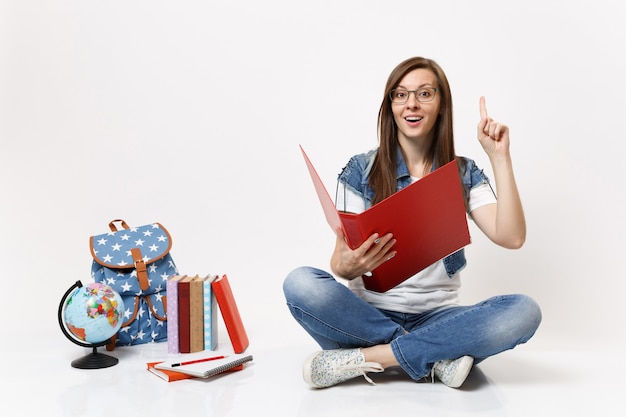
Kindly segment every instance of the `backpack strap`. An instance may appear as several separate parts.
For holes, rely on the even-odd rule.
[[[110,338],[108,343],[105,346],[106,350],[108,351],[112,351],[115,349],[117,337],[117,334],[116,334]]]
[[[135,248],[131,248],[131,252],[133,260],[137,274],[137,279],[138,279],[141,290],[147,290],[149,287],[149,283],[148,279],[147,268],[140,249],[136,247]]]

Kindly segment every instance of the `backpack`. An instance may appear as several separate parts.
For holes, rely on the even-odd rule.
[[[159,222],[137,227],[129,227],[124,220],[117,219],[109,223],[110,232],[90,237],[89,245],[93,260],[91,270],[93,281],[108,285],[120,294],[124,303],[124,314],[122,327],[106,346],[106,350],[113,350],[115,346],[126,346],[167,341],[166,290],[166,282],[169,277],[178,273],[177,269],[170,253],[172,242],[169,232]],[[119,230],[115,223],[121,224]]]

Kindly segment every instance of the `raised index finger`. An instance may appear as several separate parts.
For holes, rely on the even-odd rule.
[[[487,119],[488,117],[488,115],[486,107],[486,101],[484,96],[481,96],[480,99],[480,115],[482,120]]]

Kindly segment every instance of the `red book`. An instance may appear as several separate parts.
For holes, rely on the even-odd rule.
[[[160,362],[147,362],[147,370],[156,375],[162,379],[168,382],[178,381],[180,380],[196,378],[195,376],[188,374],[170,370],[162,369],[156,369],[155,366],[156,365],[163,362],[159,361]]]
[[[235,353],[241,353],[245,351],[249,344],[248,336],[242,321],[233,293],[226,275],[222,275],[214,280],[211,284],[212,288],[224,322]]]
[[[461,249],[470,243],[470,238],[461,182],[456,161],[448,163],[361,213],[357,214],[338,211],[307,155],[301,147],[302,152],[328,223],[334,231],[339,227],[343,229],[349,246],[353,249],[357,248],[374,233],[381,235],[391,232],[396,240],[394,248],[397,252],[395,256],[362,278],[365,287],[371,291],[385,292],[432,264]]]
[[[190,281],[194,278],[191,276],[187,276],[178,282],[178,319],[179,341],[179,349],[180,353],[190,353],[191,349],[190,344]]]

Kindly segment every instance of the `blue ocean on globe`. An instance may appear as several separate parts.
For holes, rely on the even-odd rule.
[[[117,333],[121,329],[124,307],[123,300],[119,294],[109,286],[101,283],[91,283],[78,288],[70,295],[66,299],[63,309],[63,317],[64,323],[69,332],[79,341],[92,344],[98,344],[106,341]]]

